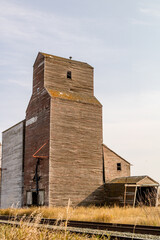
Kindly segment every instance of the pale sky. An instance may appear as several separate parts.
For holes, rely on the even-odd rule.
[[[95,85],[95,95],[103,105],[103,132],[104,142],[107,146],[133,164],[132,169],[132,175],[147,175],[160,182],[160,69],[160,0],[57,0],[0,0],[0,53],[1,53],[0,64],[0,133],[25,118],[25,111],[31,95],[32,85],[32,66],[39,51],[67,58],[71,55],[74,60],[83,61],[93,66],[95,71],[94,81]]]

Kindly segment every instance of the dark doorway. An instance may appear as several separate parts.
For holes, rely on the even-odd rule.
[[[137,190],[136,196],[136,200],[135,205],[138,206],[143,206],[141,205],[150,206],[155,206],[156,204],[157,189],[154,187],[138,187]]]
[[[38,204],[38,200],[37,193],[36,192],[32,192],[32,204],[33,206],[37,206]]]

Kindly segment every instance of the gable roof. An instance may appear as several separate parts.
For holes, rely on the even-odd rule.
[[[132,165],[132,164],[123,158],[119,155],[109,148],[104,144],[103,143],[103,147],[107,149],[117,156],[118,157],[122,159],[124,161],[130,165]]]
[[[53,59],[62,61],[66,62],[70,62],[71,63],[72,62],[80,64],[85,65],[85,66],[93,69],[93,67],[87,63],[85,62],[78,61],[67,58],[65,58],[57,56],[54,55],[41,52],[39,52],[37,56],[33,66],[35,65],[37,61],[40,57],[49,58],[53,58]]]
[[[124,177],[116,178],[110,181],[109,183],[117,183],[132,184],[143,184],[143,181],[144,179],[147,180],[148,184],[158,184],[156,185],[160,184],[148,176],[146,175],[143,176],[134,176]],[[147,186],[147,183],[146,184]]]

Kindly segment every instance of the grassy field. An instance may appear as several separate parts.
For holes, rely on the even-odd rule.
[[[67,232],[63,233],[58,231],[57,232],[49,231],[45,229],[39,229],[35,227],[28,227],[26,226],[22,223],[20,227],[20,228],[3,225],[0,226],[0,239],[3,240],[99,240],[108,240],[111,238],[100,237],[102,238],[98,237],[92,236],[94,237],[89,237],[86,235],[71,234]]]
[[[138,224],[160,226],[160,208],[156,207],[141,207],[133,208],[131,207],[121,208],[115,206],[115,207],[111,208],[105,207],[86,207],[88,208],[82,207],[72,208],[58,207],[54,207],[46,208],[48,207],[35,208],[13,209],[15,208],[5,209],[0,209],[0,215],[10,215],[14,216],[19,215],[23,216],[24,215],[29,215],[33,216],[41,214],[40,215],[41,217],[48,218],[53,218],[59,220],[63,219],[85,221],[107,222],[110,223],[122,223],[138,225]]]

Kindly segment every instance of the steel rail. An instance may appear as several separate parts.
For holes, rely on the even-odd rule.
[[[130,233],[135,234],[152,235],[157,236],[159,240],[160,239],[159,235],[160,237],[160,227],[158,226],[135,225],[127,224],[106,223],[98,222],[78,221],[73,221],[69,220],[67,223],[67,228],[85,229],[98,230],[109,231],[113,232]],[[14,221],[19,222],[22,218],[24,222],[25,220],[31,223],[34,223],[35,219],[27,216],[25,218],[21,216],[11,217],[13,216],[2,215],[0,216],[0,220],[8,221],[12,222]],[[40,225],[59,226],[63,226],[66,221],[67,220],[61,220],[57,221],[56,219],[52,219],[42,218],[39,223]]]

